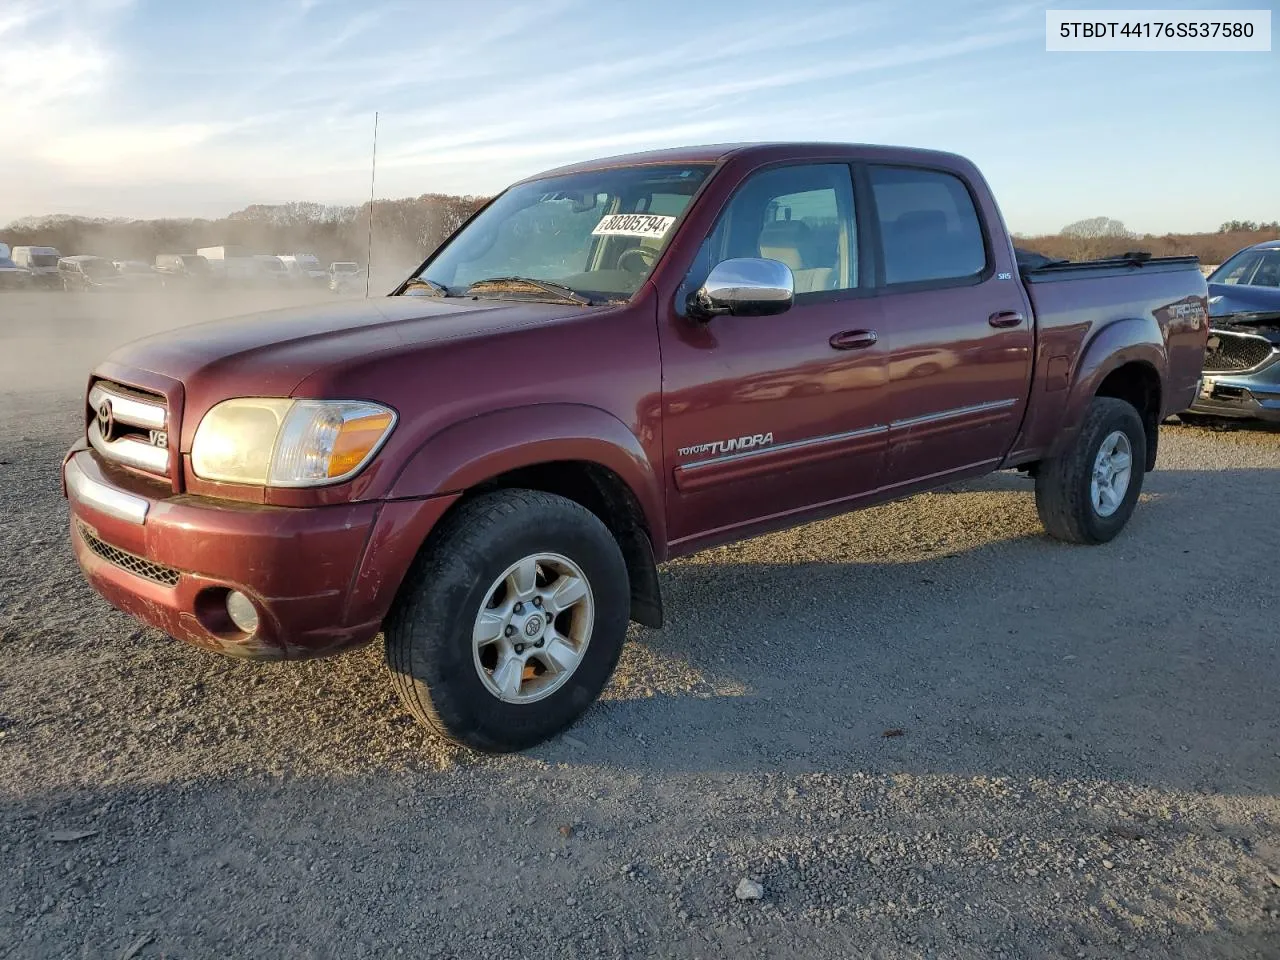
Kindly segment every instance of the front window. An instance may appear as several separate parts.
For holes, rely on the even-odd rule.
[[[791,269],[798,304],[817,298],[805,296],[851,290],[859,285],[853,190],[850,169],[846,164],[808,164],[773,168],[754,174],[736,192],[701,248],[676,300],[683,304],[686,294],[702,284],[714,265],[731,258],[763,258],[781,261]]]
[[[56,254],[49,254],[39,253],[30,255],[30,261],[33,266],[44,267],[50,267],[54,266],[58,263],[59,259]]]
[[[1231,258],[1209,276],[1208,282],[1231,285],[1278,287],[1280,283],[1280,248],[1274,249],[1255,249],[1242,251]]]
[[[435,256],[418,277],[446,295],[462,295],[474,284],[500,278],[518,278],[552,284],[593,301],[629,299],[644,283],[673,232],[675,224],[712,168],[707,164],[615,168],[537,180],[515,186],[495,200]],[[555,294],[521,285],[519,295],[541,299]],[[487,287],[482,295],[505,295],[501,287]]]

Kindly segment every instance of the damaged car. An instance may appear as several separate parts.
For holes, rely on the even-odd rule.
[[[1264,420],[1280,424],[1280,239],[1259,243],[1236,253],[1209,276],[1210,331],[1204,362],[1204,374],[1196,400],[1183,420],[1191,420],[1200,415]]]

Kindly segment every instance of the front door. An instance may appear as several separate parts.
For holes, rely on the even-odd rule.
[[[878,484],[889,429],[878,405],[886,380],[885,353],[876,336],[880,313],[877,299],[862,296],[851,172],[846,164],[808,164],[768,168],[751,176],[738,188],[699,254],[688,285],[696,287],[714,264],[735,257],[765,257],[786,263],[795,275],[795,304],[787,313],[769,317],[720,316],[703,323],[681,315],[677,306],[664,307],[660,330],[663,371],[663,443],[668,479],[668,527],[673,543],[733,536],[752,526],[873,490]]]

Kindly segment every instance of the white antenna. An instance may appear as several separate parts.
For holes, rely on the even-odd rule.
[[[371,178],[370,205],[368,227],[366,282],[366,298],[369,297],[372,266],[372,247],[375,187],[376,179],[376,147],[378,123],[378,114],[375,110],[375,119],[374,123]]]

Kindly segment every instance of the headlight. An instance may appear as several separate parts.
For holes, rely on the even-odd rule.
[[[296,400],[283,398],[243,398],[221,402],[207,412],[196,430],[191,453],[194,474],[208,480],[280,487],[317,486],[346,480],[358,473],[374,455],[394,427],[397,414],[385,406],[363,401]]]

